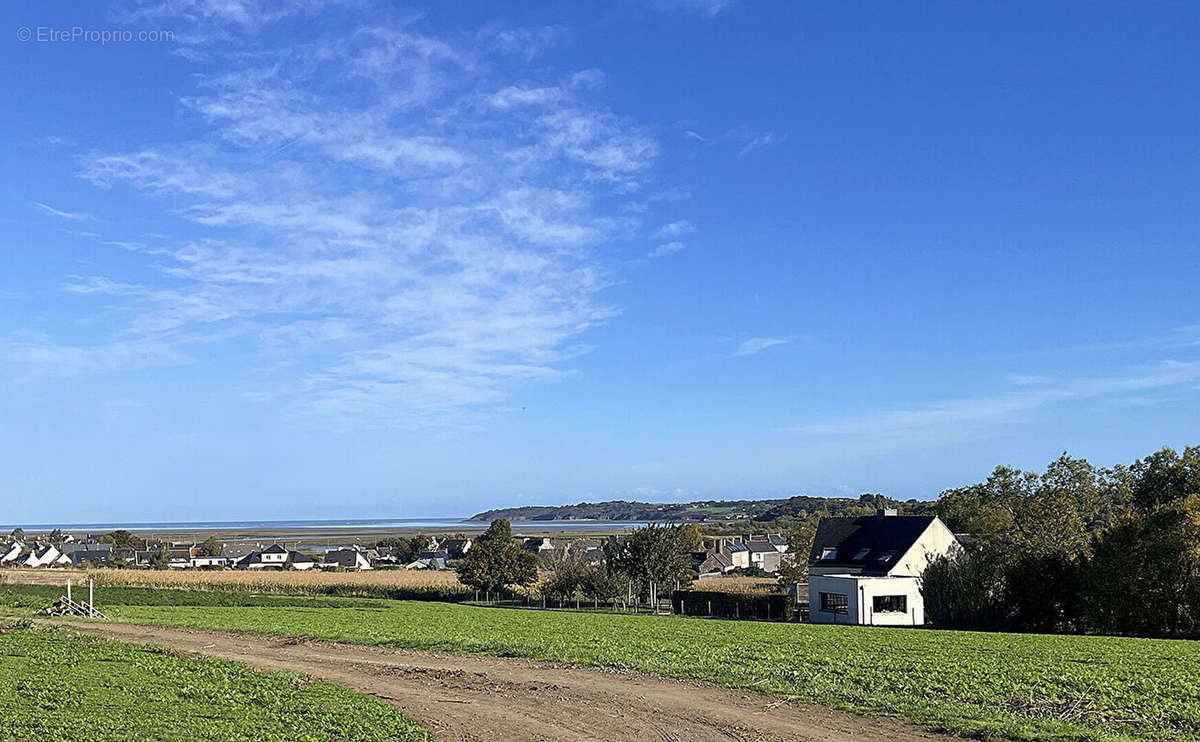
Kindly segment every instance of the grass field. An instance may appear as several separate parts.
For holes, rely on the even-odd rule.
[[[988,738],[1079,740],[1196,740],[1200,733],[1200,642],[1097,637],[1066,637],[738,622],[680,618],[491,609],[448,604],[332,599],[259,597],[263,600],[292,600],[287,605],[115,605],[109,595],[104,606],[116,620],[455,652],[525,657],[646,672],[754,689],[864,713],[894,715],[935,728]],[[149,594],[125,600],[154,603],[160,599]]]
[[[653,673],[748,688],[865,713],[895,715],[928,726],[986,738],[1077,740],[1196,740],[1200,732],[1200,642],[1115,638],[1001,634],[737,622],[683,618],[490,609],[457,605],[327,597],[105,587],[102,605],[116,620],[434,650],[525,657]],[[24,616],[47,604],[61,592],[54,586],[0,586],[0,607]]]
[[[312,682],[292,673],[257,673],[237,663],[213,659],[183,659],[163,650],[77,635],[61,630],[7,627],[0,630],[0,739],[106,742],[177,740],[253,740],[288,742],[303,740],[427,740],[430,736],[418,724],[383,702],[328,683]]]

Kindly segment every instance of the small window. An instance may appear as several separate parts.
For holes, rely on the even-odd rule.
[[[821,611],[826,612],[846,614],[848,611],[848,596],[844,594],[822,592],[820,595]]]
[[[894,558],[896,554],[896,550],[891,550],[884,553],[878,560],[882,563],[888,563]]]
[[[826,560],[835,559],[838,550],[834,547],[825,547],[822,550],[821,559]]]
[[[854,559],[856,561],[861,561],[865,560],[870,551],[870,548],[863,548],[859,550]]]
[[[907,595],[888,595],[886,596],[875,596],[873,599],[873,609],[875,613],[907,613]]]

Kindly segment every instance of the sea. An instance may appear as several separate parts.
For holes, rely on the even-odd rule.
[[[292,531],[321,530],[325,531],[388,530],[451,532],[479,532],[489,527],[487,522],[448,517],[418,519],[376,518],[317,520],[177,521],[60,523],[25,523],[0,525],[0,533],[19,527],[30,532],[39,532],[57,529],[73,532],[104,532],[121,529],[135,531]],[[520,532],[624,531],[645,526],[647,522],[587,520],[512,521],[513,532]]]

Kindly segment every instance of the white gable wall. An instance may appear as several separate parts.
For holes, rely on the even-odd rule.
[[[933,559],[938,557],[949,555],[961,547],[954,535],[938,517],[934,519],[908,551],[904,553],[889,572],[890,576],[901,576],[920,577]]]

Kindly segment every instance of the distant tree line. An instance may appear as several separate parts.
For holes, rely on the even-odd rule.
[[[983,483],[944,492],[933,508],[954,532],[969,534],[968,545],[955,556],[933,562],[921,581],[927,614],[935,625],[957,628],[1046,632],[1088,632],[1148,636],[1200,637],[1200,445],[1180,453],[1167,447],[1128,466],[1098,469],[1085,460],[1063,455],[1039,474],[1000,466]]]

